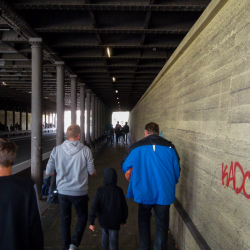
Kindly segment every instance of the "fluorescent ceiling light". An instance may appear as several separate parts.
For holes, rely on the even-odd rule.
[[[114,77],[112,79],[114,83],[116,80],[116,78]]]
[[[116,98],[119,99],[119,97]]]
[[[114,91],[117,93],[118,93],[118,90]]]

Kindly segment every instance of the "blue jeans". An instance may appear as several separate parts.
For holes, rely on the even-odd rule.
[[[72,196],[59,194],[58,196],[60,205],[61,215],[61,233],[63,245],[63,250],[67,250],[69,249],[69,245],[72,244],[78,247],[80,245],[83,234],[86,227],[88,216],[88,199],[89,201],[88,195],[80,196]],[[71,240],[71,236],[70,230],[71,222],[71,210],[72,204],[73,204],[77,214],[78,218],[77,224],[72,238]]]
[[[140,250],[150,250],[151,243],[150,228],[150,219],[152,214],[151,211],[152,207],[154,209],[155,215],[156,228],[154,246],[154,250],[167,250],[168,244],[168,237],[169,215],[169,211],[170,205],[149,205],[139,204],[138,217],[139,232]]]
[[[119,234],[119,230],[113,230],[103,229],[102,227],[102,240],[101,244],[102,246],[102,250],[108,250],[109,248],[109,240],[110,242],[110,249],[113,250],[117,250],[118,248],[118,242]]]

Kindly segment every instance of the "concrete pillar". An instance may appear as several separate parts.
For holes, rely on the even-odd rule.
[[[28,130],[28,108],[26,111],[26,130]]]
[[[95,94],[92,93],[91,96],[91,102],[92,118],[92,128],[91,141],[91,145],[94,150],[95,148]]]
[[[23,130],[22,125],[22,107],[20,110],[20,124],[21,130]]]
[[[41,197],[41,189],[43,181],[42,156],[42,108],[43,86],[43,52],[41,42],[42,44],[42,38],[30,38],[29,41],[32,45],[31,47],[32,51],[32,95],[31,99],[32,107],[32,118],[31,141],[31,176],[37,185],[38,196]]]
[[[85,144],[85,85],[84,83],[80,83],[80,113],[81,111],[80,120],[81,136],[81,140],[80,138],[81,143]]]
[[[5,131],[7,131],[7,125],[8,127],[7,120],[7,105],[5,108]]]
[[[59,145],[63,143],[64,139],[64,83],[65,73],[64,62],[60,61],[62,62],[55,62],[55,63],[57,66],[57,128],[56,145]]]
[[[87,121],[86,136],[86,145],[90,147],[90,94],[91,90],[89,89],[87,89],[86,92],[87,101],[86,105],[87,113]]]
[[[77,103],[77,75],[70,75],[71,81],[71,124],[76,124],[76,119]]]

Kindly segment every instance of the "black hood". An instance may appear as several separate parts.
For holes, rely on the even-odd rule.
[[[103,184],[105,185],[110,184],[117,184],[117,174],[115,170],[116,169],[110,168],[105,168],[103,171],[104,180]]]

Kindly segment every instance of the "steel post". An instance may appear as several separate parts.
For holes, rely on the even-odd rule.
[[[28,130],[28,108],[26,111],[26,130]]]
[[[87,121],[86,136],[86,145],[90,147],[90,94],[91,90],[89,89],[86,90],[87,101],[86,105],[87,113]]]
[[[71,124],[76,124],[76,119],[77,103],[77,75],[70,75],[71,81]]]
[[[5,131],[7,131],[7,125],[8,127],[7,120],[7,107],[5,107]]]
[[[92,126],[91,141],[91,146],[94,150],[95,148],[95,94],[92,93],[91,96],[91,102],[92,118]]]
[[[64,83],[65,73],[64,62],[55,62],[55,63],[57,66],[57,109],[57,128],[56,145],[59,145],[63,143],[64,139]]]
[[[13,117],[13,119],[12,120],[14,129],[15,131],[15,107],[13,107],[13,113],[12,111]]]
[[[102,139],[101,138],[101,102],[102,101],[98,100],[98,140]]]
[[[98,143],[98,97],[95,97],[95,145],[99,144]]]
[[[80,138],[81,143],[85,144],[85,85],[86,84],[82,83],[80,85],[80,113],[81,111],[80,120],[81,136],[81,140]]]
[[[44,115],[45,117],[44,124],[46,129],[47,118],[46,117],[47,114],[45,109]]]
[[[22,107],[20,110],[20,127],[22,131]]]
[[[41,190],[43,178],[42,161],[42,108],[43,86],[43,52],[41,42],[42,44],[42,38],[32,38],[29,40],[32,45],[31,47],[32,51],[32,96],[31,100],[32,106],[31,139],[31,176],[37,185],[38,196],[41,197]]]

